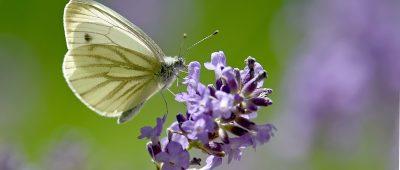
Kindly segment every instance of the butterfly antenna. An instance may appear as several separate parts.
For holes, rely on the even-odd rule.
[[[181,52],[182,52],[182,48],[184,44],[185,40],[187,36],[186,32],[185,34],[184,32],[181,42],[180,49],[179,50],[178,57],[182,57]]]
[[[211,34],[202,39],[194,44],[188,48],[187,48],[183,54],[185,54],[191,49],[204,41],[212,37],[213,36],[217,35],[219,32],[219,30],[214,31],[212,34]]]
[[[168,105],[164,95],[162,91],[160,91],[162,97],[164,101],[165,105],[167,111],[165,116],[168,116],[169,111],[168,110]]]

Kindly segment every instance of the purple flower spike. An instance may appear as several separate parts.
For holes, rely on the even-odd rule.
[[[182,147],[178,142],[170,141],[167,145],[165,149],[165,151],[160,153],[155,156],[155,160],[163,163],[162,168],[162,170],[177,170],[186,169],[189,167],[190,161],[189,152],[188,154],[187,150],[182,149]]]
[[[211,62],[208,62],[203,65],[209,70],[214,70],[216,74],[216,75],[218,79],[221,75],[221,71],[225,68],[226,64],[226,60],[225,55],[222,51],[218,51],[220,52],[215,52],[211,54]]]
[[[187,91],[176,95],[175,100],[186,104],[186,111],[176,115],[176,120],[167,130],[167,135],[159,142],[160,131],[165,119],[157,119],[157,124],[155,128],[147,127],[141,129],[142,134],[139,138],[149,138],[153,141],[148,143],[147,147],[152,158],[158,169],[169,170],[180,170],[187,169],[191,166],[200,165],[204,165],[200,170],[211,170],[222,164],[222,159],[226,157],[229,163],[233,160],[241,160],[243,149],[253,146],[254,148],[269,141],[272,136],[275,129],[273,125],[269,124],[258,125],[250,119],[256,118],[260,110],[264,107],[271,105],[272,101],[268,95],[272,93],[272,89],[262,87],[264,81],[267,77],[267,73],[262,67],[254,58],[249,57],[245,60],[247,66],[242,70],[235,68],[226,65],[226,59],[223,52],[216,52],[211,55],[211,62],[203,64],[209,70],[213,70],[216,76],[215,83],[207,85],[207,86],[200,82],[200,72],[201,66],[199,62],[190,62],[188,69],[188,74],[183,83],[187,85]],[[196,157],[190,157],[188,150],[189,149],[197,149],[208,155],[205,165],[202,160]]]
[[[187,137],[192,140],[199,140],[204,143],[208,143],[209,139],[207,134],[213,132],[214,128],[214,123],[213,119],[209,116],[205,115],[202,116],[197,118],[197,120],[193,121],[187,121],[182,124],[182,128],[187,134],[188,132]]]

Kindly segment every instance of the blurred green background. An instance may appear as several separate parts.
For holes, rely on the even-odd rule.
[[[177,55],[183,33],[187,33],[186,46],[190,45],[216,30],[220,30],[220,34],[192,49],[187,57],[189,61],[196,60],[203,62],[209,61],[212,52],[221,50],[225,52],[229,66],[244,68],[244,59],[250,56],[255,57],[269,73],[269,77],[264,86],[274,88],[274,94],[270,96],[274,101],[274,105],[259,112],[258,122],[270,122],[278,128],[276,135],[269,143],[254,150],[250,149],[246,150],[242,161],[220,167],[220,169],[275,169],[280,170],[291,169],[332,170],[340,169],[363,170],[398,169],[398,83],[399,52],[395,50],[387,57],[392,64],[393,70],[379,71],[389,65],[374,62],[383,60],[361,58],[375,49],[364,45],[370,39],[357,41],[343,40],[348,44],[357,44],[361,57],[344,66],[339,61],[338,73],[345,66],[358,67],[359,61],[370,60],[362,69],[356,70],[357,74],[340,74],[340,82],[352,82],[362,71],[371,74],[354,85],[374,83],[372,87],[363,87],[368,96],[357,97],[351,96],[346,99],[346,94],[356,91],[351,89],[352,83],[332,84],[330,89],[315,90],[314,86],[307,86],[308,82],[315,80],[313,75],[295,68],[308,67],[301,61],[328,61],[310,68],[313,73],[320,73],[318,66],[325,68],[339,56],[349,55],[345,52],[331,58],[322,58],[310,59],[313,49],[329,49],[335,45],[316,47],[318,36],[330,34],[330,21],[334,22],[334,35],[349,37],[365,31],[369,26],[362,25],[365,19],[375,15],[371,6],[359,5],[372,2],[360,0],[343,1],[331,6],[317,1],[253,1],[246,3],[242,1],[121,0],[100,1],[127,18],[148,33],[168,55]],[[61,68],[64,55],[67,51],[62,20],[64,7],[68,1],[10,1],[0,0],[0,168],[19,169],[154,169],[145,146],[147,141],[137,139],[141,127],[155,124],[155,119],[165,112],[161,95],[157,94],[148,102],[134,120],[122,125],[117,125],[115,120],[99,116],[84,106],[73,94],[63,77]],[[299,101],[308,100],[307,95],[319,94],[333,89],[337,90],[310,107],[321,106],[322,111],[298,107]],[[184,112],[185,106],[174,101],[173,96],[166,93],[170,113]],[[331,108],[337,108],[330,99],[337,95],[345,98],[338,97],[336,101],[348,101],[342,105],[357,108],[334,110],[331,114],[324,113]],[[353,26],[335,22],[333,14],[338,14],[337,18],[355,18],[349,22],[358,27],[351,32],[341,29]],[[202,82],[212,83],[214,73],[202,70]],[[352,15],[340,15],[345,11],[361,10],[368,7],[367,12],[359,12]],[[386,41],[386,34],[378,34],[371,41]],[[340,128],[335,130],[335,126],[325,126],[331,119],[338,123]],[[390,15],[392,20],[382,22],[399,22],[398,12],[393,12],[397,15]],[[331,76],[330,71],[326,79],[320,80],[316,84],[329,82]],[[344,133],[348,130],[352,133],[337,137],[331,132]],[[381,6],[384,11],[400,9],[396,1],[392,6],[397,8],[386,9]],[[338,36],[326,36],[321,42],[330,41]],[[394,85],[390,86],[382,77],[393,80]],[[365,98],[372,99],[359,104],[352,103]],[[306,81],[305,86],[310,88],[302,88],[297,81]],[[380,14],[376,23],[368,23],[374,25],[382,24]],[[343,138],[341,145],[331,138]],[[329,55],[337,49],[330,52],[317,54],[322,56]],[[381,29],[385,33],[391,33],[392,29]],[[328,109],[323,110],[324,102],[329,104]],[[167,125],[175,119],[170,115]],[[382,49],[379,56],[390,49]],[[392,1],[381,1],[389,6]],[[172,87],[172,91],[177,91],[177,87]],[[391,36],[396,40],[399,36]],[[363,17],[367,13],[372,15]]]

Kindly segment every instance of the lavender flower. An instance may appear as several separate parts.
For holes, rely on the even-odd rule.
[[[162,119],[158,118],[156,128],[146,127],[141,129],[141,136],[138,138],[147,138],[152,140],[147,145],[150,154],[158,169],[187,169],[191,165],[201,165],[201,159],[194,157],[190,158],[189,150],[195,148],[209,155],[204,166],[200,170],[206,170],[213,169],[221,164],[224,157],[227,156],[229,164],[232,160],[240,160],[242,156],[242,150],[250,146],[254,148],[267,142],[272,137],[275,130],[274,126],[270,124],[257,125],[249,119],[257,118],[257,112],[261,107],[265,107],[271,105],[273,101],[267,97],[273,90],[266,88],[262,88],[263,82],[267,74],[260,64],[252,57],[248,57],[245,61],[247,66],[242,70],[235,68],[226,65],[226,59],[224,53],[220,52],[212,53],[211,58],[212,61],[204,64],[207,69],[215,72],[216,80],[214,84],[205,85],[200,82],[200,72],[201,66],[199,62],[191,62],[188,67],[188,74],[183,83],[187,85],[187,91],[177,94],[175,99],[179,102],[185,102],[187,107],[185,114],[178,114],[174,123],[167,129],[168,135],[160,141],[159,139],[162,126],[165,120],[165,115]]]

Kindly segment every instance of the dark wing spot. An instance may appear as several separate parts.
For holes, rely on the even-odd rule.
[[[92,36],[91,36],[87,33],[85,33],[84,38],[86,42],[89,42],[93,39]]]

